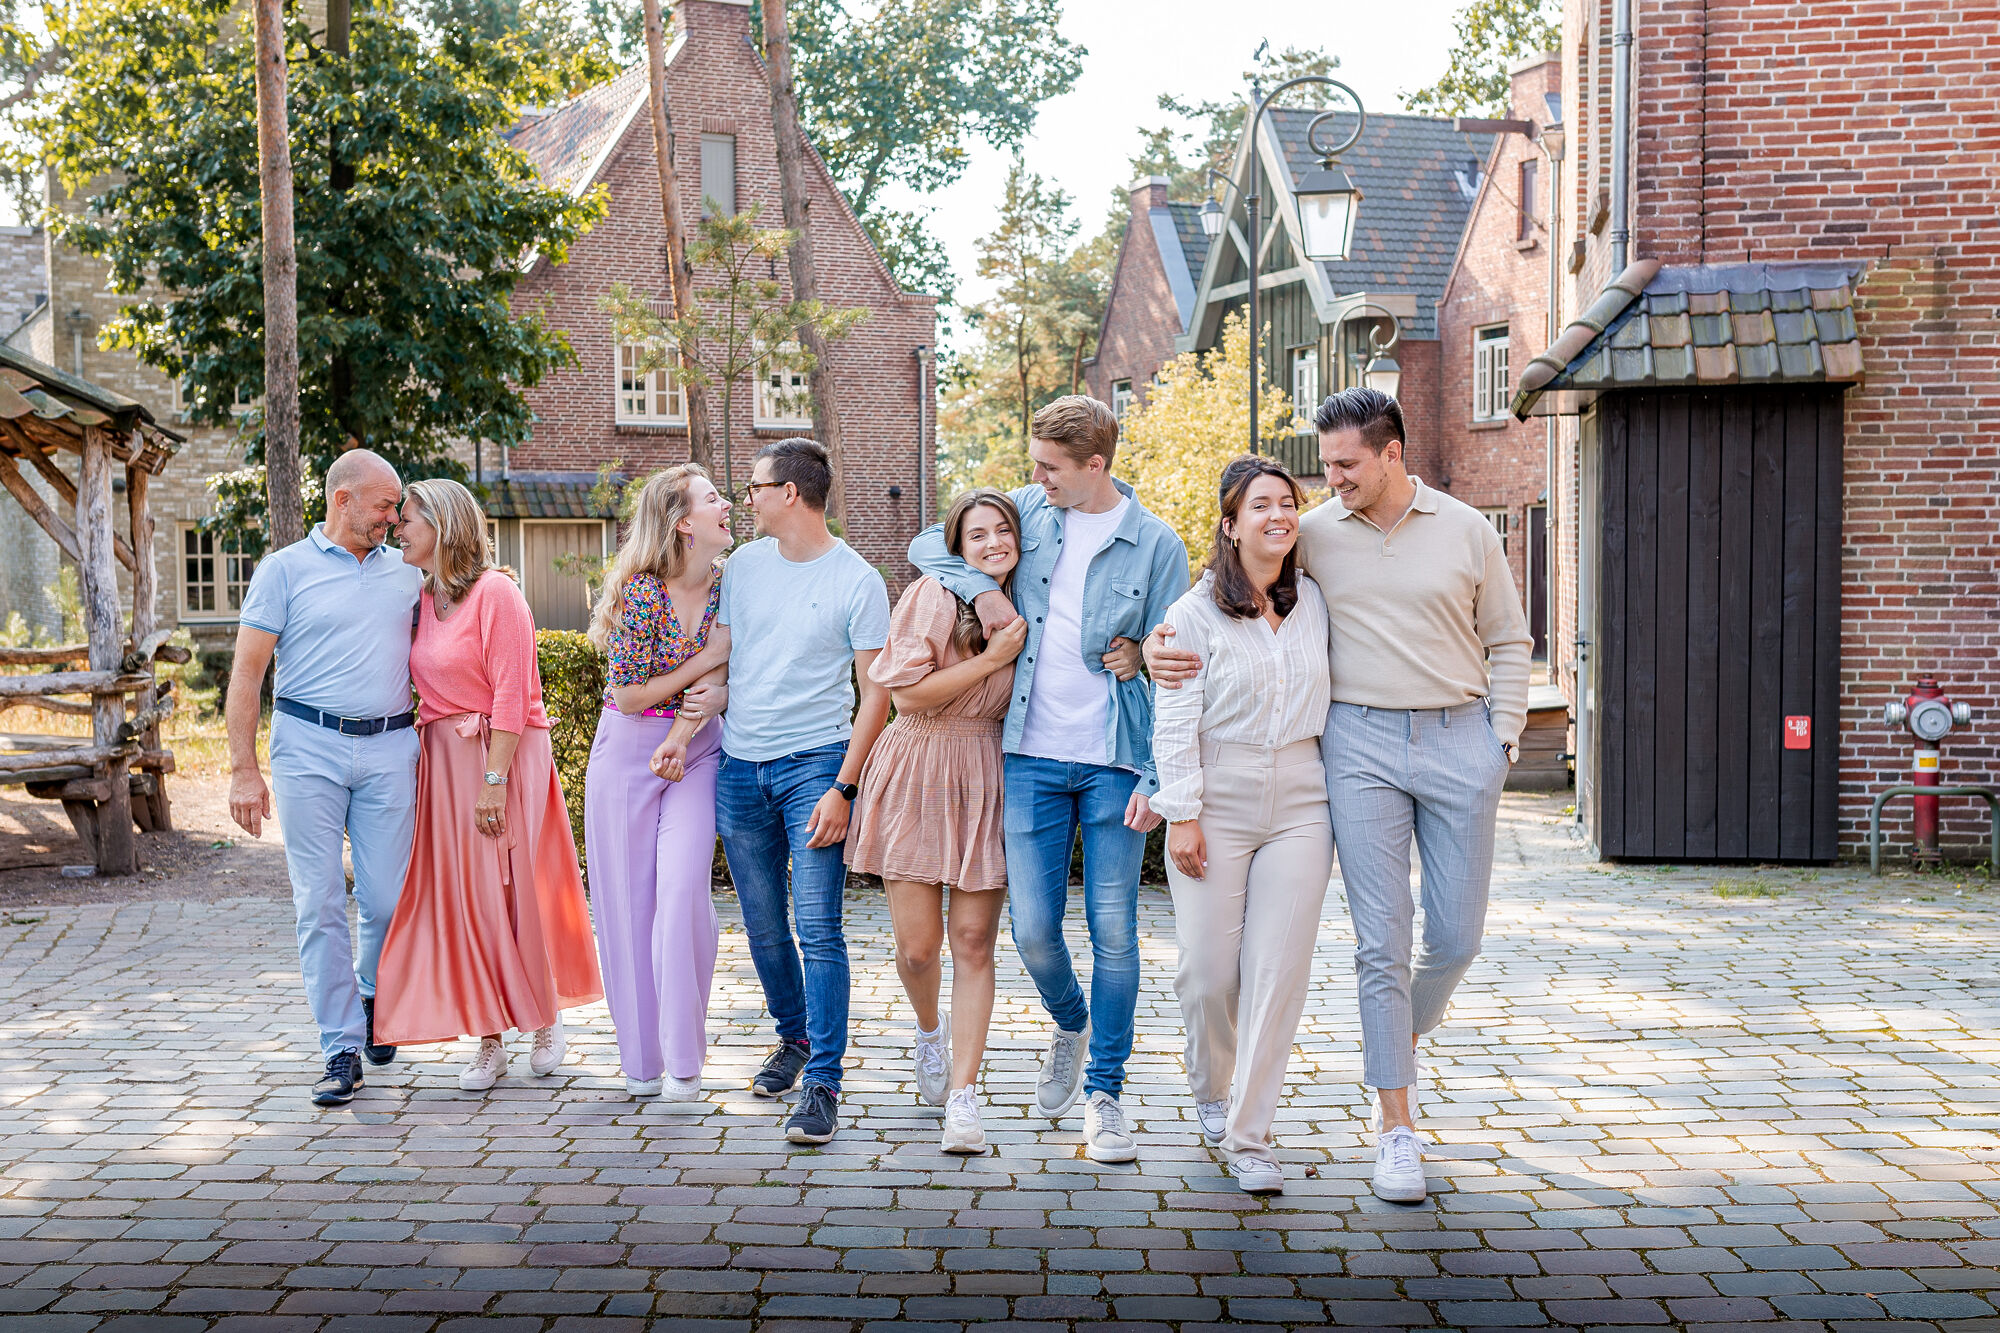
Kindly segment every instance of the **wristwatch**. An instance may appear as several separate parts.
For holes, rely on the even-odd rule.
[[[1516,761],[1518,754],[1517,746],[1512,743],[1502,743],[1501,747],[1504,755],[1510,764]]]
[[[829,790],[841,795],[845,800],[851,803],[855,800],[858,794],[858,785],[854,783],[845,783],[835,782]]]
[[[488,786],[505,786],[508,777],[503,773],[488,770],[484,775],[484,783]]]

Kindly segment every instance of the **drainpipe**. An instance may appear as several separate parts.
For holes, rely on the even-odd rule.
[[[1609,237],[1612,276],[1622,273],[1629,261],[1630,174],[1632,153],[1631,62],[1634,38],[1631,0],[1613,0],[1613,22],[1612,135],[1610,200],[1611,222]]]
[[[1561,190],[1559,180],[1566,139],[1564,128],[1560,122],[1543,127],[1536,140],[1548,166],[1548,217],[1549,269],[1544,351],[1552,346],[1560,328],[1560,238],[1562,234]],[[1557,535],[1561,525],[1558,460],[1559,438],[1558,415],[1552,414],[1547,418],[1545,455],[1546,471],[1544,614],[1550,666],[1551,684],[1555,684],[1554,671],[1558,624],[1557,605],[1558,578]]]
[[[928,450],[927,431],[928,383],[925,356],[930,349],[920,344],[911,353],[916,364],[917,412],[917,476],[916,495],[917,528],[920,533],[931,522],[926,500]]]

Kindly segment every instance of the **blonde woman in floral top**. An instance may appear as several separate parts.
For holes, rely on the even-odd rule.
[[[688,1101],[698,1097],[707,1044],[706,1016],[720,930],[710,897],[720,728],[706,725],[725,707],[728,628],[717,624],[721,556],[730,546],[729,501],[718,492],[704,469],[690,463],[655,474],[642,489],[629,536],[610,567],[588,634],[608,654],[608,687],[585,778],[586,855],[602,973],[628,1094]]]

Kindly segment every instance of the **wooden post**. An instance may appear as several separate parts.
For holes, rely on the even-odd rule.
[[[785,0],[764,0],[763,11],[784,224],[797,235],[787,255],[795,300],[818,301],[819,295],[812,237],[806,165],[806,142],[801,125],[793,76]],[[829,345],[816,322],[802,326],[799,336],[804,350],[813,358],[808,378],[816,439],[827,451],[834,476],[826,513],[844,529],[845,515],[843,434],[836,399]]]
[[[82,555],[80,562],[81,597],[92,671],[116,672],[124,656],[124,636],[121,629],[112,514],[112,454],[106,428],[91,425],[85,429],[77,528]],[[110,789],[96,822],[96,861],[100,874],[129,875],[137,871],[137,857],[129,788],[129,758],[122,755],[110,760],[105,776]],[[124,695],[107,693],[93,697],[93,740],[98,747],[114,745],[125,714]]]
[[[297,322],[297,265],[293,220],[293,172],[289,149],[284,13],[283,0],[253,0],[256,47],[256,93],[261,199],[265,374],[264,446],[268,521],[274,550],[302,540],[305,534],[300,441],[299,365]]]
[[[665,83],[665,34],[660,0],[644,0],[643,9],[649,76],[649,106],[667,246],[670,300],[676,318],[689,319],[695,314],[691,267],[686,256],[686,227],[680,207],[670,110]],[[689,426],[690,461],[716,472],[707,388],[693,373],[695,363],[689,349],[678,348],[684,412]]]
[[[158,618],[157,603],[158,587],[154,545],[155,527],[149,504],[150,473],[142,467],[131,466],[126,471],[130,543],[136,555],[133,578],[133,610],[130,635],[136,651],[155,634]],[[164,831],[171,827],[165,783],[159,779],[150,795],[140,798],[141,807],[136,813],[148,831]],[[157,724],[143,732],[140,738],[143,749],[156,750],[162,745]],[[157,668],[148,660],[139,669],[157,675]]]

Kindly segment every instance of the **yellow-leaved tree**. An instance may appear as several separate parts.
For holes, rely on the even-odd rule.
[[[1171,526],[1186,544],[1193,576],[1206,564],[1219,512],[1218,485],[1223,466],[1244,452],[1249,429],[1247,324],[1241,312],[1225,319],[1220,344],[1206,352],[1184,353],[1162,367],[1143,403],[1129,408],[1122,427],[1116,471],[1134,487],[1142,503]],[[1268,385],[1260,399],[1260,429],[1267,453],[1293,432],[1290,401],[1284,393]]]

